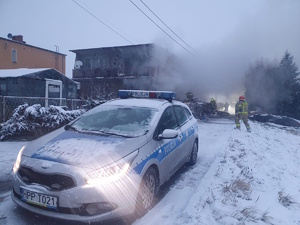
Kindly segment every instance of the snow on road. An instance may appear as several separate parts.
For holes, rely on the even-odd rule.
[[[234,130],[234,121],[217,119],[206,122],[199,121],[199,134],[200,138],[198,160],[197,164],[192,167],[181,170],[175,177],[168,189],[159,200],[152,210],[143,217],[135,221],[133,225],[148,225],[157,224],[170,225],[183,224],[194,225],[198,224],[211,225],[276,224],[300,225],[300,216],[299,212],[300,206],[300,138],[294,129],[278,126],[250,122],[253,131],[249,134],[242,124],[242,131]],[[24,217],[21,210],[16,209],[7,192],[0,194],[0,224],[12,225],[17,224],[29,224]],[[2,181],[4,174],[7,174],[7,168],[11,168],[18,151],[23,143],[5,143],[0,143],[0,180]],[[46,220],[37,218],[34,224],[46,224]]]

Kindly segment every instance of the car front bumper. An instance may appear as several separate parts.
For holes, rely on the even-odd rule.
[[[134,213],[139,184],[139,176],[135,174],[131,174],[118,181],[95,187],[86,185],[82,186],[77,186],[73,188],[59,191],[48,190],[49,188],[36,184],[27,184],[22,181],[18,175],[15,175],[15,179],[13,185],[13,189],[11,193],[12,200],[18,205],[34,213],[58,219],[85,222],[96,222],[109,220]],[[45,194],[46,195],[54,196],[58,198],[58,205],[56,209],[50,209],[25,202],[21,199],[20,187],[24,187],[36,192]]]

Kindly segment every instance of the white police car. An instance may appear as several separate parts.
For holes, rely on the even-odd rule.
[[[126,90],[120,90],[119,95],[120,99],[112,100],[94,108],[66,126],[44,136],[32,142],[20,150],[13,170],[15,175],[11,197],[16,204],[35,213],[54,218],[85,222],[90,222],[107,220],[136,212],[141,216],[151,208],[155,196],[160,186],[185,163],[195,164],[197,159],[198,145],[198,129],[197,122],[186,105],[178,101],[172,100],[176,97],[174,92],[157,92]]]

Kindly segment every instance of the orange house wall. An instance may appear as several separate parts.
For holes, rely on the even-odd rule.
[[[21,44],[14,42],[3,40],[0,39],[0,69],[6,69],[29,68],[53,68],[59,71],[65,75],[65,56],[61,54],[57,54],[54,52],[49,51]],[[17,62],[15,63],[12,62],[12,49],[17,49]]]

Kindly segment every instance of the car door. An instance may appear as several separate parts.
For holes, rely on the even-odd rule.
[[[178,121],[179,127],[181,131],[181,135],[182,141],[181,145],[180,152],[177,153],[179,166],[180,166],[185,162],[187,157],[189,157],[191,148],[192,148],[193,140],[190,134],[191,134],[191,125],[192,125],[189,121],[187,115],[182,106],[176,105],[178,106],[174,106],[174,110],[176,117]]]
[[[172,106],[171,106],[167,108],[166,108],[162,115],[155,131],[154,138],[159,144],[160,146],[160,153],[159,158],[161,170],[162,179],[164,180],[169,178],[173,173],[178,163],[178,157],[176,157],[176,155],[181,147],[180,142],[181,144],[180,135],[174,138],[168,139],[159,139],[158,136],[160,134],[166,129],[171,129],[178,130],[179,134],[181,132],[180,131],[174,111]]]

